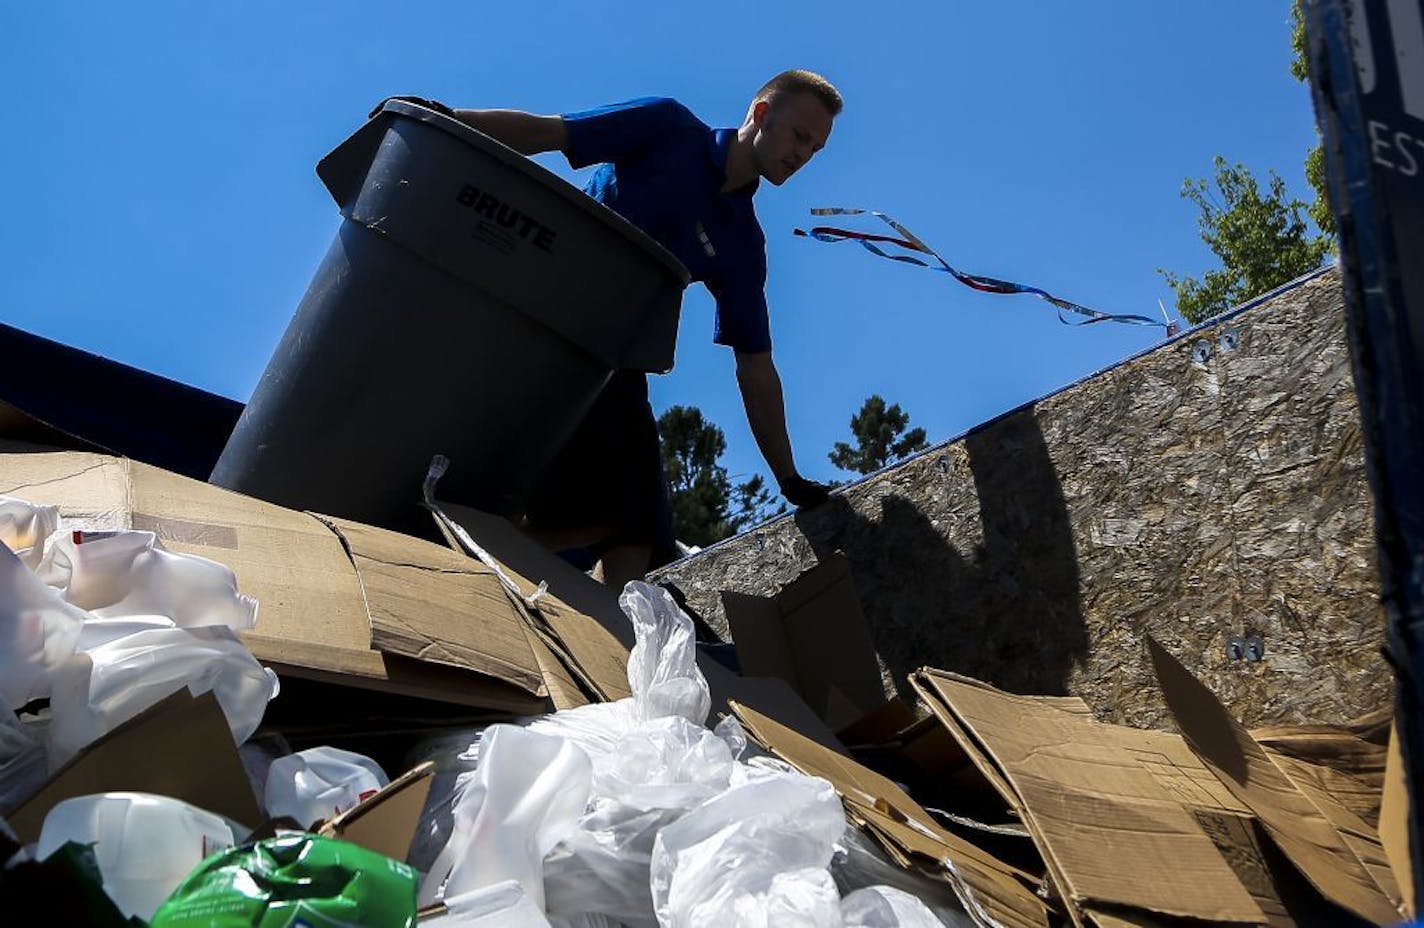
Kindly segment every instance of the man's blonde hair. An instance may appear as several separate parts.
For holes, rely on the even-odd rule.
[[[778,95],[799,92],[811,93],[820,100],[832,116],[839,116],[843,107],[843,98],[837,89],[824,77],[812,71],[801,69],[793,69],[779,73],[768,81],[755,95],[754,100],[772,100]]]

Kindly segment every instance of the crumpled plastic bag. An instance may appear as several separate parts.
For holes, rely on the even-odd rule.
[[[658,832],[651,860],[651,885],[657,919],[661,925],[715,925],[719,928],[763,924],[757,920],[775,912],[784,918],[804,910],[807,918],[817,917],[826,898],[825,887],[839,900],[827,868],[846,823],[841,803],[829,781],[797,774],[755,773]],[[785,875],[814,870],[825,874],[811,885],[809,875]]]
[[[710,708],[710,693],[705,679],[696,663],[696,640],[694,625],[665,588],[641,582],[628,583],[619,597],[619,604],[634,626],[636,643],[629,656],[628,676],[638,719],[646,721],[676,715],[699,725],[705,724]]]
[[[239,632],[254,627],[258,601],[238,592],[234,573],[227,566],[199,556],[169,552],[152,531],[79,531],[58,535],[51,542],[36,570],[42,581],[62,591],[63,599],[101,619],[160,617],[179,627],[223,625]]]
[[[843,898],[840,904],[840,914],[846,928],[944,928],[945,923],[917,897],[889,886],[873,886],[854,891]],[[963,924],[972,924],[966,919]]]
[[[630,728],[609,752],[593,759],[593,801],[576,829],[545,860],[544,873],[548,911],[551,915],[604,914],[634,928],[656,924],[648,876],[654,840],[659,830],[699,804],[728,788],[735,760],[728,740],[675,714]]]
[[[843,896],[843,903],[865,889],[893,889],[924,904],[939,920],[934,923],[959,928],[974,928],[975,923],[965,910],[963,904],[949,885],[917,872],[907,870],[891,862],[875,844],[857,828],[847,828],[838,844],[830,870]],[[873,913],[865,916],[869,925],[875,925]]]
[[[426,877],[421,893],[422,905],[443,880],[445,895],[455,896],[514,879],[540,910],[544,910],[543,858],[574,829],[588,802],[592,775],[588,754],[566,739],[544,736],[513,725],[493,725],[485,731],[481,741],[479,765],[455,807],[452,837]]]
[[[195,695],[213,690],[226,717],[236,743],[241,744],[258,728],[268,701],[278,693],[278,681],[273,671],[260,665],[229,628],[220,625],[195,628],[172,628],[139,632],[70,656],[54,670],[51,703],[53,717],[49,731],[49,764],[53,771],[86,745],[184,686]]]
[[[73,654],[87,613],[63,600],[58,592],[45,584],[7,547],[0,544],[0,698],[6,707],[17,709],[32,700],[50,696],[51,676],[55,669]]]
[[[37,567],[44,553],[44,541],[57,529],[59,520],[57,507],[36,504],[17,498],[0,495],[0,543],[14,552],[25,565],[32,569]]]
[[[360,754],[329,746],[319,746],[278,758],[268,767],[263,796],[264,809],[270,817],[290,817],[307,829],[353,807],[388,784],[390,779],[375,761]]]

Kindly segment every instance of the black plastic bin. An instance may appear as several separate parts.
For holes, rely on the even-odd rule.
[[[619,216],[521,155],[454,120],[419,106],[393,101],[320,163],[316,169],[346,218],[212,472],[211,483],[281,504],[405,530],[425,523],[419,508],[421,484],[433,454],[445,454],[453,462],[440,487],[441,497],[512,517],[521,513],[524,496],[578,423],[614,370],[667,371],[672,365],[679,309],[688,274],[671,254]]]

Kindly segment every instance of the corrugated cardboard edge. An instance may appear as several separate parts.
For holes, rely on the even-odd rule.
[[[450,547],[475,559],[490,558],[517,589],[506,591],[521,606],[535,631],[565,665],[565,669],[605,702],[632,695],[627,682],[629,647],[610,631],[609,623],[614,621],[631,636],[631,627],[617,605],[616,595],[536,544],[505,519],[467,507],[436,500],[430,511]],[[605,608],[617,616],[597,616],[584,612],[560,595],[565,592],[570,596],[607,604]],[[538,570],[541,583],[532,582],[526,571]],[[459,536],[462,531],[478,550],[471,550]],[[500,552],[512,552],[520,563],[514,564]]]
[[[434,762],[426,761],[416,766],[352,808],[334,817],[319,829],[319,834],[348,841],[399,861],[405,860],[419,824],[420,816],[431,787],[435,768]]]
[[[1408,831],[1410,808],[1410,801],[1402,752],[1396,730],[1391,726],[1379,823],[1379,834],[1385,853],[1398,885],[1407,917],[1414,918],[1417,911],[1414,895],[1414,878]]]

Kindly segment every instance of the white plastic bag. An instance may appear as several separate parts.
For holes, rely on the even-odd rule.
[[[262,804],[270,817],[291,817],[308,830],[317,822],[329,819],[351,808],[389,783],[387,775],[374,760],[359,754],[328,746],[320,746],[275,759],[267,770]]]
[[[51,703],[53,715],[49,733],[50,767],[55,769],[96,738],[185,686],[196,696],[212,690],[224,712],[237,745],[246,740],[258,727],[269,699],[278,693],[277,675],[261,666],[230,629],[220,625],[190,629],[170,628],[136,633],[71,656],[54,670]]]
[[[481,738],[479,767],[455,806],[453,836],[427,876],[421,895],[422,903],[444,879],[446,896],[456,896],[514,879],[542,912],[544,907],[543,858],[574,829],[588,802],[591,782],[591,764],[586,753],[567,740],[534,733],[513,725],[492,725]]]
[[[86,613],[64,601],[58,592],[43,583],[8,547],[0,545],[0,697],[6,707],[17,709],[31,700],[50,696],[51,677],[56,668],[73,654]]]
[[[619,596],[619,605],[635,627],[636,643],[629,656],[628,677],[639,719],[645,720],[677,715],[701,726],[705,723],[710,707],[710,693],[705,679],[696,663],[696,643],[693,623],[665,588],[641,582],[630,582]]]
[[[854,891],[841,900],[841,916],[846,928],[944,928],[945,924],[921,900],[910,894],[889,886],[873,886]],[[964,925],[972,924],[966,918]]]
[[[847,828],[838,844],[830,869],[845,902],[866,889],[880,890],[893,889],[924,904],[939,920],[934,923],[959,928],[974,928],[974,922],[965,911],[963,904],[948,884],[917,872],[904,869],[891,862],[877,846],[857,828]],[[865,914],[856,916],[866,919],[868,925],[874,925],[875,912],[868,907]],[[873,900],[867,899],[859,905],[871,906]]]
[[[43,860],[68,841],[92,845],[106,893],[124,915],[150,920],[156,910],[197,864],[210,854],[234,845],[238,836],[224,818],[170,797],[139,793],[118,792],[75,797],[56,804],[46,816],[37,845],[38,857]]]
[[[59,520],[57,507],[35,504],[12,497],[0,495],[0,543],[9,548],[27,567],[34,569],[42,558],[44,541],[57,529]]]
[[[822,899],[824,892],[803,886],[805,880],[783,879],[773,893],[773,883],[779,874],[810,870],[825,871],[845,826],[844,812],[832,786],[824,779],[766,771],[744,780],[662,829],[656,838],[651,864],[651,886],[657,917],[661,925],[714,925],[724,928],[740,923],[724,917],[741,907],[748,912],[767,912],[772,900],[784,897],[790,906],[804,888],[808,900]],[[824,882],[816,878],[817,887],[830,882],[828,872]]]
[[[235,574],[227,566],[205,558],[167,551],[154,533],[143,531],[79,532],[54,537],[37,571],[44,582],[61,590],[66,601],[101,618],[163,617],[180,627],[223,625],[238,631],[254,627],[257,610],[256,600],[237,591]]]

